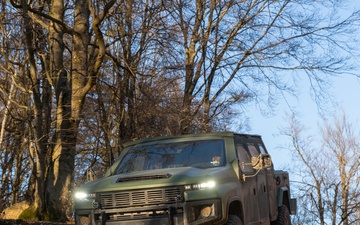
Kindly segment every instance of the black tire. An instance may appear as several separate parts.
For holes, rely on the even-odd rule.
[[[270,224],[275,225],[291,225],[290,214],[289,210],[286,205],[282,205],[282,206],[278,208],[278,215],[277,219],[273,222]]]
[[[225,225],[243,225],[243,224],[239,216],[235,215],[230,215],[229,214],[228,219]]]

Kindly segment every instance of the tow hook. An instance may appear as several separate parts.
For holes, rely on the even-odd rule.
[[[101,225],[106,225],[106,217],[105,212],[101,212]]]
[[[173,217],[176,213],[176,211],[174,207],[170,206],[168,210],[169,214],[168,212],[168,219],[169,225],[174,225]]]

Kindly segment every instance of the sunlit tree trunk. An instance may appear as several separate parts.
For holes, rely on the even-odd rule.
[[[51,219],[58,220],[66,220],[65,213],[66,206],[70,201],[73,179],[73,175],[76,151],[76,141],[77,131],[80,119],[80,115],[88,88],[84,91],[84,85],[86,84],[88,75],[88,44],[90,40],[89,33],[89,22],[90,12],[88,6],[88,2],[84,0],[75,1],[74,22],[74,28],[72,54],[72,70],[70,75],[63,69],[62,60],[62,54],[63,50],[62,43],[62,33],[57,30],[58,25],[54,24],[53,31],[53,36],[54,40],[53,47],[54,53],[53,69],[52,73],[57,75],[58,79],[56,85],[56,97],[57,101],[56,112],[56,128],[54,136],[54,148],[51,157],[51,167],[47,183],[47,192],[48,208]],[[63,1],[59,1],[54,5],[53,14],[58,14],[57,18],[61,19],[64,5]],[[69,83],[68,76],[71,76],[71,83]]]
[[[84,104],[85,98],[90,89],[94,86],[105,55],[105,45],[100,25],[106,16],[108,11],[115,1],[113,0],[105,4],[103,12],[99,13],[88,0],[75,0],[74,21],[72,36],[72,51],[71,70],[70,74],[62,68],[61,61],[54,68],[54,72],[58,73],[58,80],[56,86],[56,97],[57,101],[56,114],[56,128],[54,136],[54,147],[52,151],[49,177],[47,181],[47,197],[48,201],[47,205],[51,220],[66,220],[66,210],[72,196],[76,150],[77,137],[79,124],[81,119],[81,114]],[[98,48],[96,52],[94,62],[90,66],[88,50],[90,42],[90,14],[92,18],[91,25]],[[61,41],[58,46],[54,44],[54,47],[60,54],[54,57],[60,57],[62,50]],[[62,12],[63,2],[59,2],[59,8],[53,9]],[[58,36],[55,32],[54,36]]]
[[[33,124],[31,127],[32,134],[34,138],[35,159],[34,170],[36,171],[35,176],[35,181],[34,200],[33,205],[37,210],[34,212],[38,218],[43,219],[44,196],[45,190],[45,185],[46,164],[45,159],[46,155],[49,129],[49,124],[46,120],[50,119],[48,111],[44,111],[48,106],[50,93],[47,92],[51,89],[48,87],[49,83],[45,80],[41,79],[38,73],[39,68],[37,67],[36,50],[34,43],[35,41],[33,34],[33,24],[28,13],[28,5],[22,0],[22,5],[24,25],[25,41],[27,52],[26,54],[29,61],[28,78],[29,76],[34,105],[33,109],[34,113],[34,119]],[[43,81],[42,85],[39,81]]]

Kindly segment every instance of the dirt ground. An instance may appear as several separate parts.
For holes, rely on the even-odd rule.
[[[60,223],[56,222],[34,221],[30,221],[16,220],[4,219],[0,219],[0,225],[72,225],[75,223]]]
[[[38,221],[28,221],[17,219],[19,216],[23,211],[25,209],[29,207],[29,205],[27,202],[23,201],[15,204],[10,207],[7,208],[1,212],[0,213],[0,225],[74,225],[74,222],[62,223],[58,222]]]

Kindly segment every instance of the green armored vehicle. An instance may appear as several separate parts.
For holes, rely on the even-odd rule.
[[[84,184],[78,190],[75,197],[75,220],[77,225],[163,225],[232,224],[246,225],[250,224],[279,225],[290,225],[290,214],[296,214],[296,199],[290,198],[289,176],[287,172],[274,170],[271,159],[260,136],[225,132],[221,133],[198,134],[170,137],[149,138],[128,143],[118,159],[107,172],[104,178]]]

